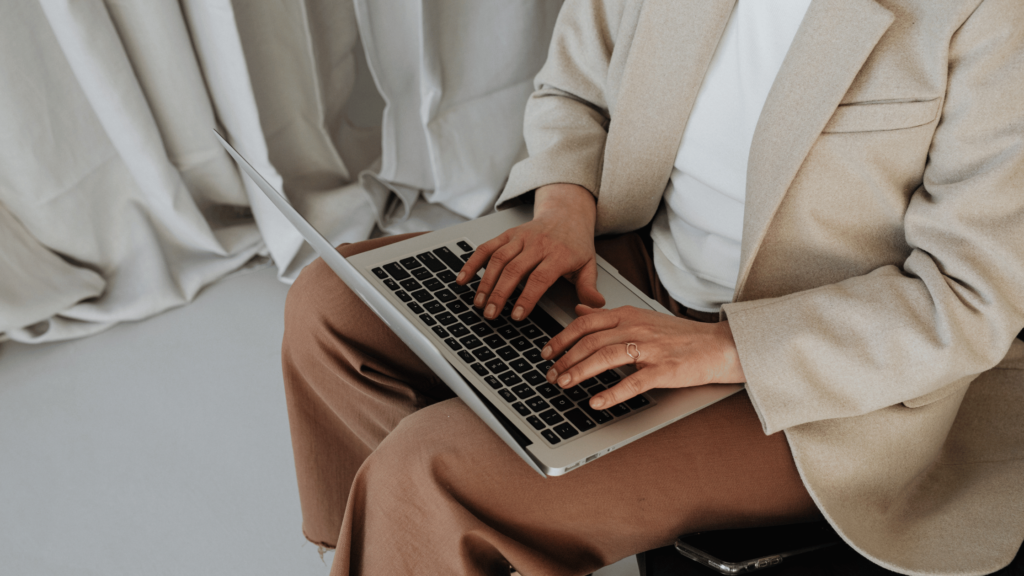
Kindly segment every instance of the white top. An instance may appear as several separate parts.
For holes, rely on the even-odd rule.
[[[653,222],[654,263],[662,283],[674,299],[687,307],[706,312],[717,312],[723,304],[732,301],[738,276],[749,150],[757,122],[770,89],[811,0],[738,0],[728,22],[692,108],[661,207]]]

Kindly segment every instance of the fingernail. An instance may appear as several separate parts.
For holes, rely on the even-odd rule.
[[[490,319],[493,319],[496,313],[496,308],[494,304],[488,304],[484,312],[484,316]]]
[[[486,301],[486,295],[482,293],[477,293],[474,299],[474,306],[478,308],[482,308]]]
[[[461,284],[467,275],[464,272],[460,272],[456,278],[456,282]]]
[[[602,409],[605,405],[605,400],[601,397],[596,396],[591,399],[590,405],[594,409]]]
[[[556,381],[558,375],[555,369],[552,368],[547,374],[546,377],[548,381],[552,383]]]
[[[513,320],[520,321],[524,316],[524,308],[521,306],[516,306],[512,314]]]
[[[564,387],[568,385],[571,381],[571,375],[567,373],[560,376],[557,381],[560,386]]]
[[[551,357],[552,353],[552,349],[550,346],[546,346],[542,349],[541,354],[542,358],[547,359]]]

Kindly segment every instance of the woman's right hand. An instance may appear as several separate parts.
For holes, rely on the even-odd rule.
[[[479,269],[487,265],[475,296],[474,306],[484,309],[484,318],[494,319],[521,282],[528,277],[523,290],[513,308],[512,319],[520,320],[530,314],[538,300],[560,276],[575,284],[580,302],[592,307],[602,307],[606,301],[596,288],[597,270],[594,243],[596,216],[596,203],[592,194],[584,188],[571,184],[553,184],[538,188],[535,194],[534,215],[530,222],[508,230],[478,247],[459,273],[456,282],[463,285],[473,279]]]

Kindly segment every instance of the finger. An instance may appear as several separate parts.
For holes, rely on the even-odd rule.
[[[469,259],[465,263],[458,275],[456,281],[459,284],[464,284],[472,280],[480,268],[482,268],[488,261],[492,253],[509,242],[509,234],[506,232],[478,246]]]
[[[512,318],[517,321],[529,315],[533,310],[536,304],[546,291],[562,275],[550,258],[541,261],[531,273],[516,303],[512,313]]]
[[[559,387],[566,388],[586,380],[613,368],[633,363],[632,359],[624,352],[623,344],[618,343],[600,348],[563,372],[557,374],[556,382]]]
[[[653,387],[652,382],[657,381],[657,377],[652,374],[653,369],[644,369],[636,372],[627,377],[614,386],[593,396],[589,401],[591,408],[598,410],[609,408],[645,392]]]
[[[573,345],[581,338],[593,332],[612,329],[618,325],[618,317],[609,310],[592,309],[593,313],[586,313],[576,319],[547,343],[541,353],[542,357],[546,359],[554,358]],[[578,305],[577,310],[581,310]]]
[[[603,349],[615,346],[622,347],[627,337],[620,328],[619,330],[605,330],[589,334],[583,337],[564,354],[553,366],[549,371],[551,377],[548,381],[561,383],[560,376],[567,372],[572,368]],[[574,377],[566,385],[572,385],[581,381]]]
[[[479,284],[474,302],[475,306],[482,308],[489,297],[491,292],[501,276],[506,265],[519,255],[524,246],[523,241],[516,238],[500,247],[490,255],[484,275]]]
[[[484,317],[490,319],[496,318],[508,300],[515,292],[520,283],[542,262],[543,256],[540,250],[532,249],[523,251],[505,265],[496,283],[489,293],[484,311]]]
[[[604,306],[606,302],[602,294],[598,291],[596,286],[597,280],[597,266],[595,260],[591,260],[577,273],[575,281],[578,297],[581,303],[587,304],[589,306],[598,308]]]

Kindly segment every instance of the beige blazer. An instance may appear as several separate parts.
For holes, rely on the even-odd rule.
[[[725,306],[746,375],[748,392],[768,435],[784,430],[804,483],[826,517],[852,546],[879,565],[908,574],[985,574],[1009,564],[1024,538],[1024,343],[1014,338],[1024,325],[1024,1],[1015,0],[813,0],[764,106],[750,152],[741,262],[735,301]],[[733,0],[566,0],[548,57],[527,110],[525,129],[529,157],[514,167],[499,204],[552,182],[578,183],[598,198],[598,233],[617,233],[640,228],[652,219],[661,200],[692,104],[732,8]]]

